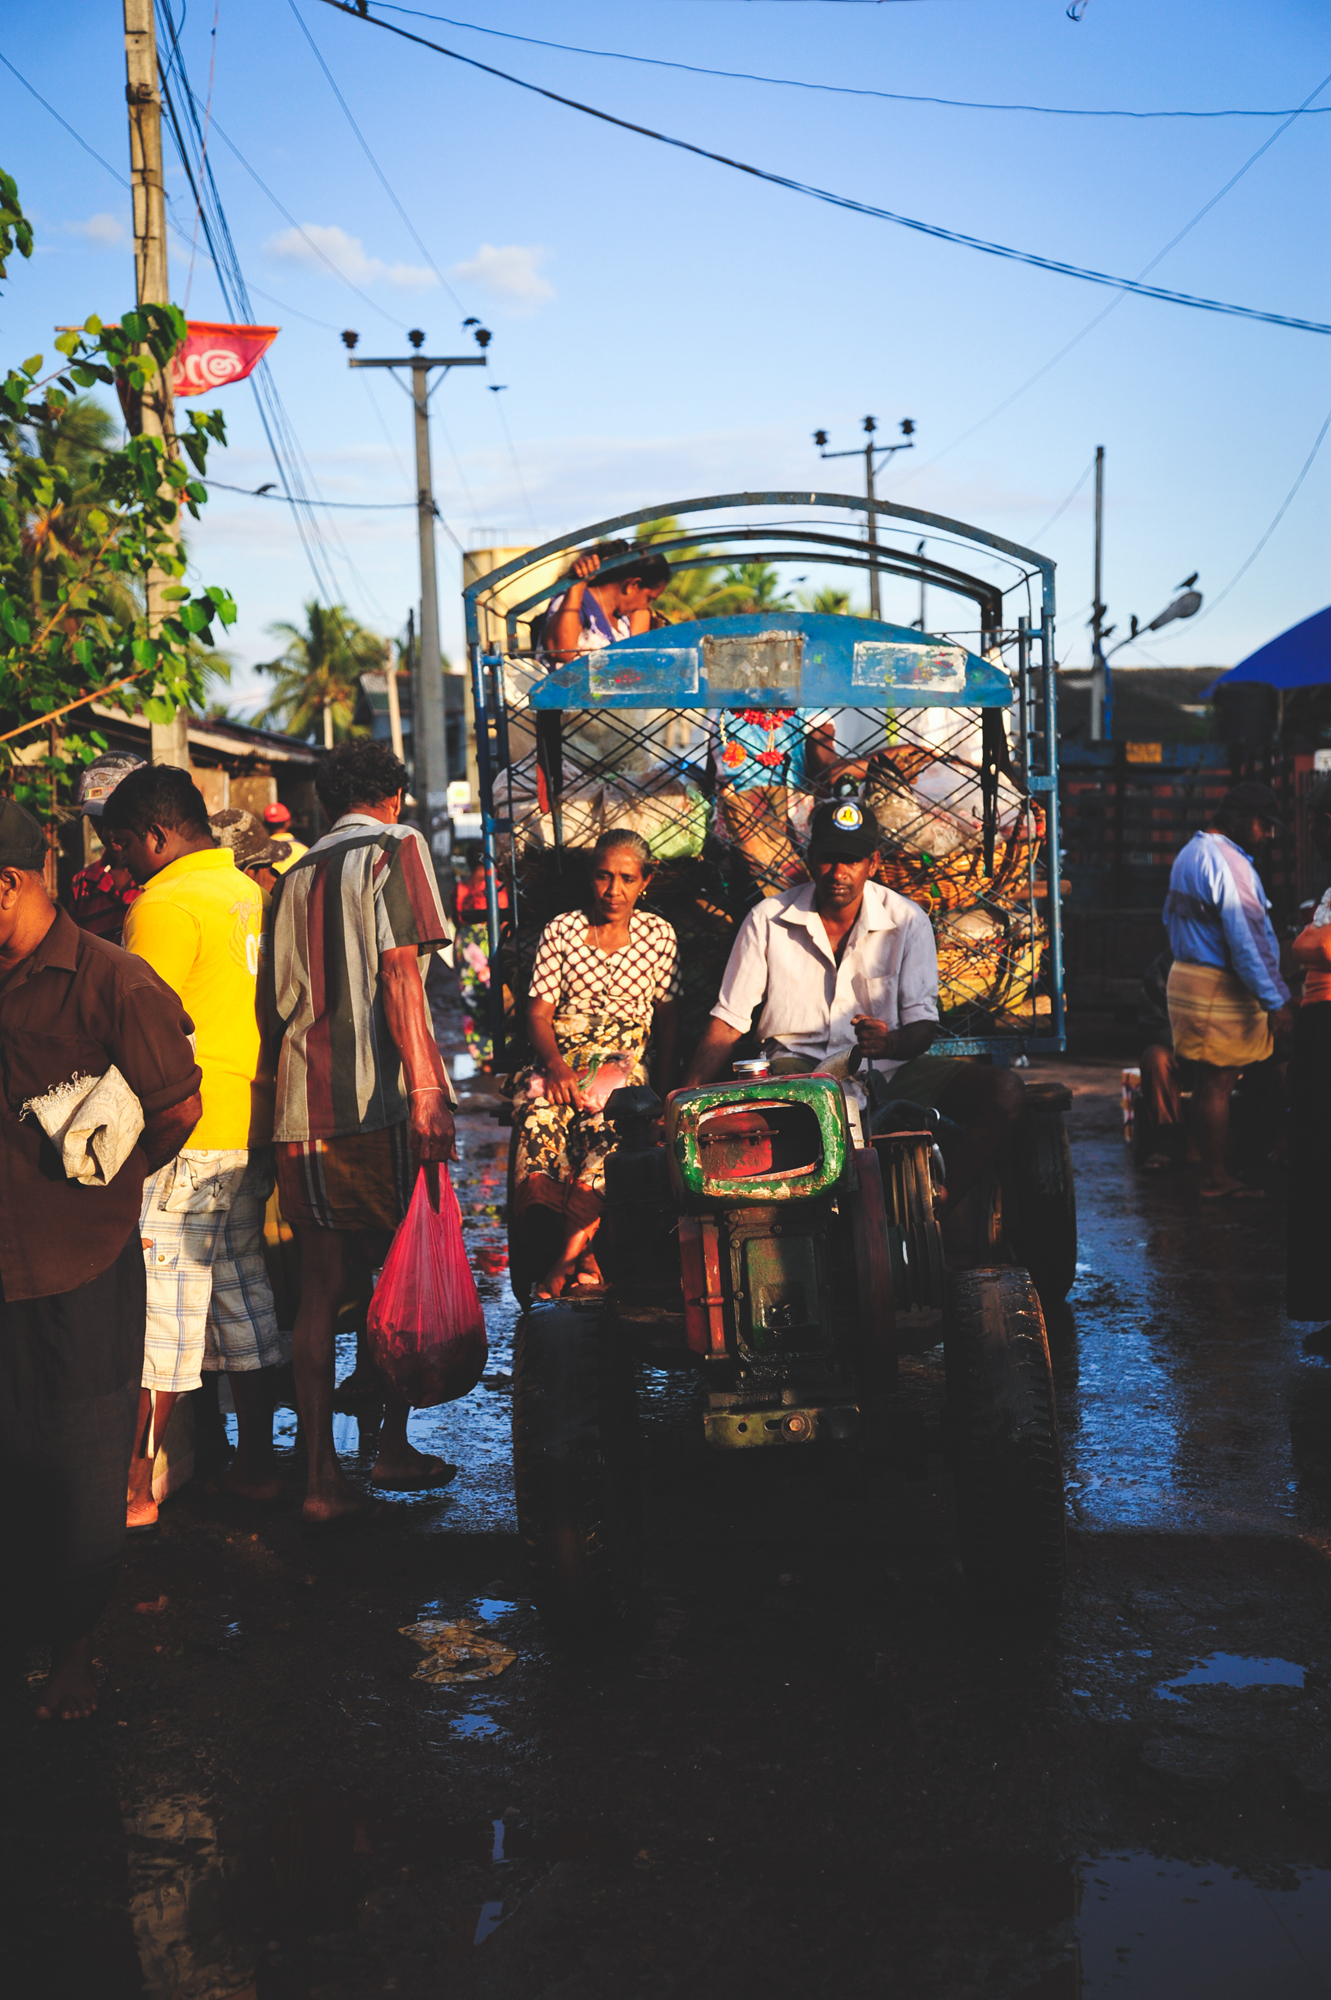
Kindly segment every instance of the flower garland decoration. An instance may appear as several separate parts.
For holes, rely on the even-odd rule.
[[[767,735],[767,748],[752,753],[756,762],[768,769],[776,769],[786,761],[785,754],[774,746],[777,733],[796,713],[796,709],[747,708],[738,711],[739,720],[754,728],[765,730]],[[723,710],[720,715],[721,752],[720,761],[726,769],[737,770],[751,754],[742,743],[730,741],[727,734],[726,716]]]

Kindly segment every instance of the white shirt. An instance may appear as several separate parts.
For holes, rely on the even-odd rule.
[[[744,919],[732,948],[713,1015],[740,1032],[748,1032],[754,1009],[761,1004],[759,1039],[778,1041],[786,1052],[822,1060],[855,1047],[854,1016],[863,1014],[886,1022],[892,1031],[909,1023],[938,1020],[938,967],[932,927],[922,907],[875,882],[867,882],[859,914],[838,964],[814,902],[815,888],[811,882],[759,903]],[[902,1064],[875,1059],[875,1066],[888,1075]]]

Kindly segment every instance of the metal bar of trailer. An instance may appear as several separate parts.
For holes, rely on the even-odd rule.
[[[1046,841],[1049,860],[1049,890],[1047,905],[1053,993],[1052,1045],[1061,1051],[1066,1045],[1062,924],[1061,919],[1061,862],[1056,670],[1052,611],[1044,611],[1041,622],[1042,665],[1044,678],[1045,763],[1048,782],[1046,816]]]
[[[500,933],[495,836],[493,776],[490,759],[490,735],[485,683],[485,657],[482,652],[476,603],[468,599],[466,607],[468,649],[472,680],[477,766],[482,822],[482,854],[486,883],[487,929],[491,967],[495,965]],[[503,1020],[502,991],[492,974],[489,991],[492,1050],[492,1060],[497,1066],[503,1050]]]
[[[1001,591],[980,581],[941,566],[924,577],[937,588],[971,599],[978,607],[982,619],[988,616],[997,621],[979,626],[981,652],[1001,629]],[[882,552],[874,557],[832,552],[814,558],[828,565],[873,570],[919,580],[920,570],[904,562],[895,562]],[[525,651],[516,644],[516,626],[525,614],[567,589],[569,580],[565,575],[509,609],[504,615],[510,654],[516,656]],[[767,549],[745,552],[750,561],[805,559],[804,550]],[[719,556],[716,552],[671,564],[673,571],[716,566]],[[865,548],[862,542],[840,542],[848,550]],[[833,545],[837,538],[818,537],[819,544]]]
[[[472,597],[521,572],[585,542],[604,538],[611,531],[672,515],[760,506],[817,506],[867,514],[870,504],[864,496],[833,494],[804,490],[711,495],[663,503],[599,522],[529,550],[466,587],[463,597]],[[876,499],[872,504],[875,516],[902,520],[981,545],[1042,573],[1042,611],[1051,617],[1054,609],[1054,563],[1036,552],[959,520]]]

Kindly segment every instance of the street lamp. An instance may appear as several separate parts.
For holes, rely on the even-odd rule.
[[[1195,616],[1202,606],[1203,594],[1194,587],[1199,572],[1195,572],[1178,587],[1180,594],[1166,608],[1144,627],[1140,627],[1136,613],[1131,616],[1129,635],[1103,655],[1106,660],[1124,646],[1131,644],[1143,633],[1153,633],[1170,622]]]
[[[864,455],[868,520],[867,538],[871,548],[877,549],[874,481],[875,475],[875,452],[889,458],[900,450],[913,448],[914,420],[909,418],[900,421],[903,442],[890,445],[875,443],[876,418],[866,415],[861,426],[869,439],[865,446],[837,452],[827,450],[828,432],[820,428],[812,435],[823,459]],[[881,616],[878,568],[871,562],[869,577],[870,615],[876,622]]]

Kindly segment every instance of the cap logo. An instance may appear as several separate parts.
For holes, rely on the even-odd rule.
[[[860,829],[864,823],[862,811],[858,805],[848,802],[838,806],[833,815],[833,824],[841,831],[852,831]]]

